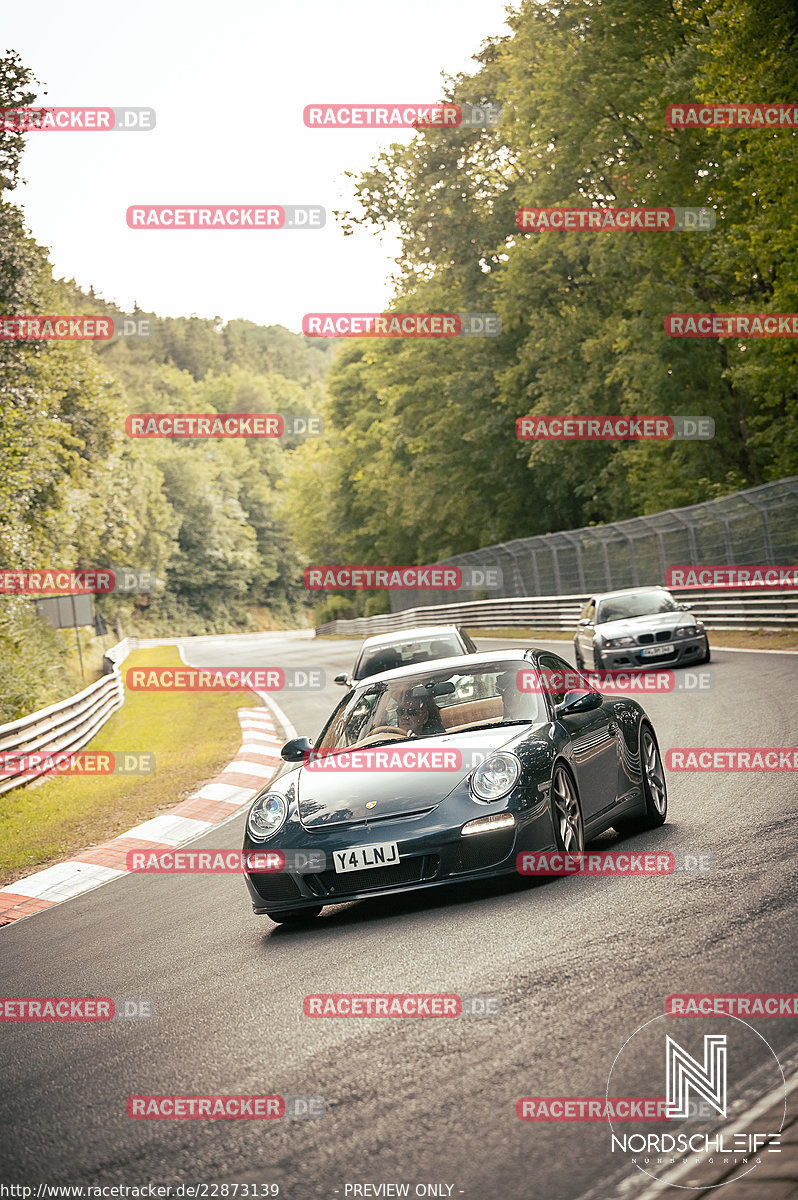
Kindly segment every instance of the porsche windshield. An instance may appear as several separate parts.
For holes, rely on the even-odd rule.
[[[625,596],[616,596],[600,601],[595,624],[602,624],[614,621],[678,611],[678,604],[668,592],[657,589],[646,592],[632,594]]]
[[[544,701],[539,693],[519,691],[517,684],[519,671],[530,669],[530,664],[519,660],[494,662],[466,671],[451,670],[421,673],[392,681],[382,681],[358,691],[341,703],[316,748],[326,750],[371,746],[377,743],[438,736],[479,726],[533,722],[546,719]]]

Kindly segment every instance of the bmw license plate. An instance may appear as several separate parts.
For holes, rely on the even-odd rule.
[[[641,649],[641,656],[646,657],[652,657],[672,653],[674,652],[674,643],[645,647]]]
[[[337,873],[343,873],[371,868],[398,864],[399,860],[398,843],[382,843],[333,852],[334,867]]]

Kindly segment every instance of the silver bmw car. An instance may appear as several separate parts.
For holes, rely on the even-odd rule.
[[[579,669],[612,670],[709,663],[710,649],[705,627],[687,605],[681,604],[663,586],[631,588],[593,595],[583,606],[574,640],[575,661]]]

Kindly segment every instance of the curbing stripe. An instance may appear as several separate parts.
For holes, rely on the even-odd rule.
[[[9,925],[127,874],[126,857],[130,849],[167,850],[197,837],[234,816],[274,775],[281,764],[279,749],[283,744],[278,733],[275,718],[288,729],[294,728],[272,701],[268,708],[240,708],[237,713],[242,733],[242,743],[234,759],[212,780],[168,810],[102,844],[88,848],[69,860],[44,869],[0,889],[0,926]]]

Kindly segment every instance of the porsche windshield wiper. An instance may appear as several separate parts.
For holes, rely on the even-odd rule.
[[[460,726],[455,727],[447,731],[451,733],[459,733],[468,731],[472,729],[485,729],[520,724],[528,724],[532,723],[532,718],[519,718],[517,719],[508,719],[488,722],[484,723],[480,722],[476,722],[470,725]]]

